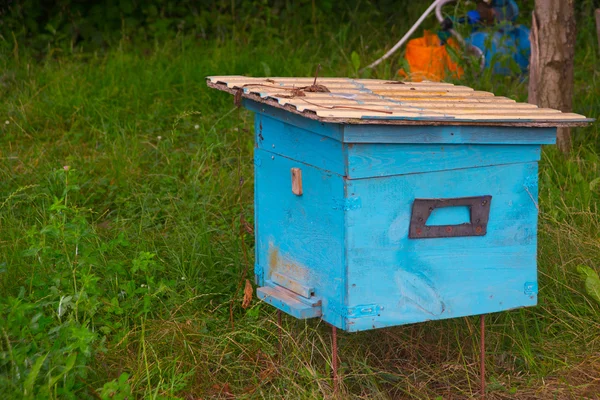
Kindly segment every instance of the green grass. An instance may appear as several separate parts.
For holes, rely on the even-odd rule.
[[[204,77],[211,74],[288,75],[310,76],[319,62],[324,76],[355,76],[356,69],[349,55],[355,50],[363,65],[378,56],[406,27],[412,16],[385,32],[382,14],[350,11],[342,16],[320,16],[316,28],[280,21],[262,24],[250,19],[241,21],[235,29],[208,39],[186,36],[154,41],[133,41],[125,37],[105,51],[92,53],[55,49],[41,58],[5,41],[1,55],[0,154],[0,395],[4,398],[289,398],[309,399],[332,397],[330,330],[324,323],[283,318],[282,353],[279,349],[275,310],[254,300],[249,310],[240,306],[245,279],[251,279],[253,238],[244,221],[252,226],[252,114],[234,107],[232,97],[206,88]],[[488,316],[488,377],[490,398],[595,398],[600,391],[600,305],[587,293],[577,265],[600,269],[600,156],[599,123],[574,130],[575,148],[567,159],[550,146],[544,150],[540,171],[540,234],[539,238],[540,306]],[[470,317],[354,334],[339,334],[343,398],[466,398],[478,392],[478,318]],[[581,19],[577,50],[575,111],[594,118],[600,113],[600,75],[596,65],[599,54],[592,18]],[[526,99],[526,80],[468,73],[463,83],[521,100]],[[396,65],[389,64],[366,76],[393,78]]]

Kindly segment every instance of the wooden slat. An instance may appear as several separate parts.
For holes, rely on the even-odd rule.
[[[374,94],[382,96],[394,96],[398,95],[406,97],[453,97],[457,96],[466,97],[495,97],[492,93],[481,91],[460,92],[452,91],[428,90],[400,91],[382,90],[373,91]]]
[[[367,92],[377,92],[379,95],[382,92],[392,93],[414,91],[427,91],[447,93],[452,93],[473,92],[475,89],[459,86],[420,86],[398,85],[385,85],[385,84],[374,86],[360,86],[350,83],[337,83],[319,82],[331,91],[342,90],[357,90]],[[290,89],[312,85],[312,82],[301,82],[293,84],[275,84],[266,82],[246,83],[242,85],[240,81],[239,85],[235,84],[231,86],[243,86],[251,89],[260,88],[272,88],[276,89],[281,88],[285,88]]]
[[[305,93],[305,97],[309,99],[351,100],[364,101],[372,101],[389,102],[400,101],[424,103],[440,103],[447,104],[470,103],[519,104],[521,105],[529,103],[517,103],[515,100],[503,97],[468,97],[462,96],[424,97],[404,96],[406,95],[394,96],[386,96],[386,97],[369,94],[346,91],[344,92],[318,93]],[[281,90],[276,90],[269,88],[264,88],[256,91],[248,90],[249,93],[254,93],[258,94],[284,98],[291,93]]]
[[[301,103],[329,106],[342,105],[346,106],[367,107],[371,108],[376,107],[413,107],[436,110],[440,108],[451,108],[456,110],[465,109],[478,109],[487,108],[493,110],[500,108],[519,110],[527,109],[548,110],[554,112],[560,112],[560,111],[549,109],[539,109],[536,105],[525,103],[492,103],[488,102],[484,103],[478,102],[418,102],[414,101],[396,102],[392,102],[389,100],[378,98],[374,98],[358,100],[352,98],[313,96],[308,94],[302,97],[288,98],[284,97],[280,98],[277,93],[267,94],[262,94],[278,99],[281,104],[292,103]]]
[[[318,83],[351,83],[357,85],[370,85],[374,86],[381,85],[410,86],[434,86],[457,87],[465,87],[467,86],[455,85],[450,83],[425,81],[421,82],[405,82],[385,80],[363,80],[347,78],[328,78],[317,78]],[[277,84],[291,84],[295,83],[310,84],[314,83],[314,78],[303,78],[299,79],[281,78],[262,78],[232,77],[224,76],[222,77],[211,77],[212,81],[233,82],[241,82],[245,83],[256,82],[272,83]]]
[[[240,76],[214,76],[207,78],[209,86],[232,93],[238,93],[243,90],[242,96],[307,116],[329,122],[359,123],[373,123],[377,121],[394,124],[423,124],[429,121],[436,124],[465,122],[479,125],[494,124],[525,126],[569,126],[590,122],[584,116],[572,113],[566,113],[525,103],[519,103],[509,98],[497,96],[490,92],[478,91],[468,87],[436,82],[417,82],[395,83],[384,80],[353,79],[347,78],[318,78],[317,84],[325,86],[330,92],[309,92],[304,89],[300,96],[293,90],[313,85],[314,78],[291,78],[287,77],[255,78]]]
[[[291,104],[299,107],[313,109],[336,109],[351,108],[367,110],[412,111],[427,111],[439,113],[450,113],[454,114],[473,113],[484,113],[499,114],[516,113],[536,115],[549,114],[560,114],[560,111],[552,109],[540,109],[536,107],[516,107],[501,109],[492,106],[482,107],[467,107],[463,105],[463,107],[433,107],[411,106],[407,104],[364,103],[359,103],[347,101],[345,102],[306,101],[301,98],[296,99],[280,99],[280,105]]]
[[[425,108],[433,109],[448,108],[459,110],[460,109],[482,109],[486,108],[493,109],[538,109],[538,107],[532,104],[524,103],[506,103],[456,102],[453,103],[440,101],[436,102],[429,101],[425,102],[411,101],[397,102],[398,106]],[[363,106],[367,107],[371,105],[391,105],[389,100],[382,100],[378,99],[359,101],[349,99],[340,101],[340,99],[330,98],[316,98],[309,97],[310,100],[321,104],[330,105],[343,104],[348,105]]]
[[[404,112],[428,114],[436,115],[441,114],[460,115],[465,114],[489,114],[512,115],[522,114],[532,116],[537,116],[549,114],[561,114],[560,111],[552,109],[540,109],[535,106],[531,107],[516,107],[499,109],[491,105],[484,107],[452,107],[454,108],[444,107],[437,108],[431,107],[427,107],[411,106],[407,104],[371,103],[360,103],[349,101],[344,101],[328,102],[322,101],[306,100],[302,97],[291,99],[280,99],[278,100],[281,105],[291,104],[296,107],[299,111],[310,110],[342,110],[347,109],[361,111],[370,111],[377,110],[383,113],[388,112]]]
[[[430,97],[422,96],[413,96],[397,95],[395,96],[387,96],[388,99],[396,101],[409,102],[421,101],[424,102],[438,102],[442,101],[458,103],[461,102],[495,103],[502,102],[509,102],[514,104],[515,102],[508,99],[500,99],[493,97],[472,97],[450,96],[434,96]]]
[[[374,111],[380,111],[383,113],[387,111],[395,113],[414,113],[434,115],[448,115],[457,116],[482,114],[485,115],[500,115],[508,117],[513,116],[517,116],[522,117],[527,116],[530,118],[537,116],[560,115],[565,116],[558,111],[551,109],[547,111],[532,113],[532,110],[498,110],[490,108],[482,109],[443,109],[439,110],[419,108],[410,108],[373,106],[364,105],[364,107]],[[355,110],[351,108],[337,108],[319,107],[298,103],[286,103],[296,106],[299,111],[310,110]],[[364,110],[359,110],[362,112],[367,112]]]
[[[455,103],[463,102],[496,103],[496,102],[517,104],[514,100],[485,94],[481,95],[475,92],[460,94],[456,96],[449,94],[447,95],[440,92],[425,92],[421,93],[409,92],[387,96],[358,93],[348,91],[343,93],[307,93],[301,98],[338,99],[341,101],[350,99],[363,100],[361,101],[380,100],[392,103],[395,101],[421,101]],[[292,92],[269,88],[261,88],[254,90],[250,87],[244,89],[250,93],[255,93],[263,97],[272,96],[270,97],[285,98],[292,97]],[[488,92],[478,92],[482,94]]]
[[[386,80],[364,79],[336,78],[318,78],[318,84],[333,84],[337,83],[342,84],[347,84],[351,82],[356,84],[373,86],[384,85],[391,85],[400,87],[407,86],[423,87],[430,86],[462,88],[469,88],[465,86],[454,85],[450,83],[425,81],[419,82],[406,82]],[[210,79],[214,82],[234,83],[241,84],[251,83],[280,84],[291,85],[296,84],[309,85],[314,82],[314,78],[285,78],[281,77],[261,78],[256,78],[240,76],[211,76]]]
[[[453,85],[448,83],[426,82],[411,82],[399,84],[391,84],[387,81],[365,84],[345,78],[329,79],[323,78],[318,80],[318,84],[324,85],[330,88],[342,88],[374,90],[385,89],[396,91],[420,90],[423,89],[459,91],[473,91],[474,89],[464,86]],[[314,78],[298,79],[264,78],[256,78],[236,77],[232,79],[227,79],[227,77],[213,77],[213,82],[223,82],[229,87],[251,87],[258,86],[279,88],[283,87],[288,88],[308,86],[314,83]]]
[[[394,111],[391,114],[383,113],[353,110],[337,109],[332,110],[326,109],[316,109],[317,116],[343,118],[370,118],[374,117],[381,118],[385,118],[389,117],[391,119],[399,117],[439,118],[461,120],[522,120],[529,121],[537,119],[544,120],[573,120],[580,119],[580,116],[576,114],[572,115],[561,113],[544,114],[540,117],[533,114],[525,114],[509,113],[493,114],[489,113],[471,114],[462,115],[458,114],[449,114],[426,112]]]
[[[464,104],[485,104],[490,103],[504,105],[524,105],[538,107],[527,103],[518,103],[514,100],[502,97],[486,98],[454,97],[435,98],[431,99],[427,98],[411,97],[390,97],[392,96],[383,97],[364,94],[342,93],[306,93],[305,98],[319,100],[334,100],[332,101],[352,100],[366,102],[379,102],[392,103],[397,102],[408,103],[431,104],[435,106],[442,104],[451,105],[449,106]],[[266,91],[260,93],[271,96],[280,97],[289,94],[278,91]]]

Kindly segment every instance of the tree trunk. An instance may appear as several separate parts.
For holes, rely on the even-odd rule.
[[[572,111],[574,59],[576,28],[575,19],[574,0],[535,0],[531,33],[531,52],[529,94],[529,103],[535,104],[541,107],[550,107],[566,112]],[[571,145],[570,130],[566,128],[559,128],[557,134],[557,143],[560,150],[566,155],[570,151]]]

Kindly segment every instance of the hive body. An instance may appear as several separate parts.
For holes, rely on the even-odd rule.
[[[208,76],[207,86],[233,94],[236,103],[255,111],[255,217],[257,294],[261,299],[298,318],[319,317],[342,330],[355,331],[500,311],[537,304],[537,168],[542,144],[555,144],[556,127],[581,126],[592,121],[582,115],[547,109],[459,85],[431,82],[404,82],[369,79],[278,77]]]
[[[555,142],[555,128],[472,126],[349,125],[323,122],[306,118],[251,100],[245,100],[245,106],[255,112],[255,169],[256,279],[259,297],[297,318],[319,317],[342,330],[354,331],[493,312],[537,304],[536,238],[537,234],[537,167],[541,145]],[[301,181],[301,194],[292,189],[292,168]],[[447,237],[427,237],[435,231]],[[488,221],[474,221],[486,214]]]

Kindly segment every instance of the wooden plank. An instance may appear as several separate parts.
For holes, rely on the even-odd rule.
[[[339,90],[351,94],[359,94],[383,97],[388,97],[392,98],[396,97],[407,98],[426,98],[453,99],[486,98],[495,98],[493,93],[470,90],[472,91],[455,91],[431,89],[408,90],[372,91],[367,91],[349,88],[339,88]],[[254,85],[248,85],[243,87],[245,92],[255,93],[265,97],[269,95],[274,96],[292,96],[292,88],[276,86]],[[312,95],[311,91],[304,94]],[[321,92],[324,93],[333,93],[331,92]]]
[[[301,115],[308,119],[341,124],[420,125],[464,125],[505,126],[539,127],[552,126],[578,126],[586,124],[592,120],[576,114],[558,114],[538,115],[534,117],[530,117],[507,115],[506,119],[499,116],[492,116],[485,114],[476,114],[470,115],[466,118],[446,113],[441,118],[439,114],[408,111],[399,112],[369,111],[362,113],[358,110],[344,112],[340,111],[332,112],[328,109],[324,110],[315,110],[307,108],[302,111],[297,110],[295,106],[286,103],[280,104],[281,99],[273,98],[266,95],[262,97],[258,94],[247,92],[243,93],[243,98],[253,100],[264,105],[268,105]],[[234,94],[238,90],[229,88],[221,84],[208,83],[209,86]],[[264,110],[264,106],[259,107]]]
[[[303,194],[302,185],[302,170],[299,168],[291,168],[292,190],[292,191],[295,195],[300,196]]]
[[[419,82],[406,81],[402,81],[369,79],[351,79],[355,82],[362,85],[368,86],[389,85],[391,81],[393,85],[398,86],[407,86],[424,87],[428,86],[433,87],[468,87],[461,85],[456,85],[451,83],[445,82],[437,82],[424,80]]]
[[[407,102],[430,103],[437,103],[441,102],[450,103],[491,103],[496,104],[500,103],[521,104],[526,104],[524,103],[518,103],[514,100],[502,97],[471,98],[459,97],[454,97],[448,96],[443,98],[435,97],[411,97],[403,96],[397,95],[399,96],[388,96],[385,98],[395,101]]]
[[[323,106],[317,106],[316,103],[311,104],[307,104],[303,102],[291,101],[283,103],[285,105],[289,104],[301,112],[307,111],[314,112],[319,116],[325,116],[332,117],[341,116],[347,118],[364,118],[372,115],[385,116],[391,116],[395,115],[401,117],[429,117],[434,118],[438,117],[451,118],[455,117],[449,113],[438,112],[425,109],[412,108],[406,107],[376,106],[370,107],[362,105],[344,106],[334,106],[329,107]]]
[[[536,105],[525,103],[517,103],[509,99],[500,99],[496,102],[471,98],[459,97],[453,98],[448,101],[441,99],[434,100],[410,97],[406,97],[406,102],[402,102],[392,98],[369,95],[355,95],[347,93],[343,93],[337,94],[333,93],[327,94],[311,93],[307,93],[302,96],[294,96],[275,91],[264,91],[257,94],[263,97],[268,97],[277,98],[280,103],[295,101],[305,102],[309,104],[312,102],[316,103],[343,104],[376,104],[392,106],[404,106],[408,103],[413,102],[426,106],[430,104],[444,104],[456,107],[468,107],[472,105],[480,105],[483,107],[492,107],[497,104],[501,105],[508,108],[512,107],[516,108],[539,109]],[[550,109],[556,112],[561,111]]]
[[[489,106],[489,102],[495,105],[510,106],[517,106],[533,108],[537,108],[537,105],[526,103],[518,103],[512,99],[502,97],[488,98],[469,98],[459,97],[453,98],[435,99],[412,97],[408,97],[401,103],[396,98],[375,96],[370,94],[333,92],[331,93],[306,93],[305,97],[309,100],[322,101],[330,101],[334,102],[340,100],[362,102],[373,102],[397,104],[413,103],[437,106],[438,105],[458,106],[459,107],[465,105],[480,104],[484,106]],[[399,97],[400,100],[405,97]]]
[[[321,306],[313,307],[300,301],[295,297],[281,288],[277,288],[265,286],[257,289],[257,297],[292,316],[298,319],[307,319],[321,316]]]
[[[537,206],[533,199],[537,199],[538,182],[537,175],[537,162],[442,171],[367,179],[351,180],[346,182],[346,192],[361,199],[361,208],[347,213],[346,222],[353,230],[348,231],[346,241],[351,248],[385,248],[402,244],[402,251],[431,253],[437,249],[456,250],[457,254],[462,254],[475,243],[486,244],[482,249],[523,244],[530,244],[530,232],[535,230],[536,224],[527,225],[528,230],[518,232],[513,229],[523,219],[537,218]],[[408,231],[414,198],[455,198],[488,195],[492,196],[488,227],[489,235],[481,237],[467,237],[462,239],[448,238],[444,240],[408,239]]]
[[[534,110],[539,108],[535,105],[526,103],[502,102],[495,103],[487,102],[468,101],[454,102],[428,101],[419,101],[391,102],[390,99],[370,98],[354,99],[356,98],[343,98],[307,96],[305,100],[329,106],[334,105],[350,105],[360,107],[378,106],[399,107],[415,107],[434,110],[444,108],[449,108],[458,110],[465,109],[481,109],[498,110],[496,109]],[[553,113],[557,111],[551,109]]]
[[[450,83],[425,81],[419,82],[405,82],[385,80],[367,79],[333,78],[325,77],[319,77],[317,83],[322,83],[346,85],[351,84],[365,85],[379,87],[379,86],[426,87],[452,87],[469,88],[465,86],[455,85]],[[314,77],[299,78],[279,77],[269,77],[262,78],[238,76],[210,76],[206,78],[211,82],[221,82],[225,83],[229,82],[238,85],[248,83],[261,83],[275,85],[311,85],[314,81]],[[396,82],[391,84],[389,82]]]
[[[336,140],[312,131],[300,128],[294,125],[293,121],[286,123],[278,119],[262,114],[255,114],[256,147],[270,153],[279,155],[296,160],[302,163],[308,164],[339,175],[343,175],[345,170],[342,156],[343,148],[340,140]]]
[[[436,84],[416,85],[412,84],[400,85],[379,84],[374,86],[366,85],[359,85],[348,80],[338,80],[334,81],[324,80],[319,80],[319,84],[323,84],[331,90],[342,90],[361,93],[370,93],[375,90],[392,93],[399,93],[416,91],[424,93],[428,92],[433,95],[437,94],[448,95],[453,93],[469,95],[475,93],[474,89],[463,86],[456,86],[451,84],[441,85]],[[248,90],[254,92],[260,92],[272,90],[281,90],[301,87],[313,84],[310,80],[299,81],[299,80],[275,83],[264,79],[252,80],[243,77],[239,79],[222,81],[217,78],[211,78],[211,82],[222,82],[230,88],[243,87]],[[488,92],[475,92],[481,96],[489,97],[494,95]]]
[[[430,86],[388,85],[366,86],[359,86],[349,83],[331,83],[320,81],[318,84],[325,86],[331,91],[354,91],[366,93],[373,92],[377,94],[411,92],[415,91],[420,92],[427,92],[454,93],[461,94],[474,92],[474,89],[461,86]],[[243,87],[253,91],[259,89],[269,89],[276,90],[298,88],[310,86],[313,82],[302,82],[283,84],[259,82],[236,83],[232,85],[232,81],[227,83],[232,87]],[[479,92],[482,93],[490,93],[488,92]]]
[[[443,121],[448,117],[463,120],[488,122],[497,120],[514,122],[524,120],[528,122],[543,121],[557,121],[566,122],[570,120],[580,120],[584,117],[570,113],[561,113],[555,110],[532,108],[530,113],[521,115],[520,108],[511,109],[509,113],[493,108],[494,102],[501,99],[488,92],[477,91],[462,86],[429,84],[422,87],[400,84],[391,84],[379,81],[373,82],[371,87],[367,81],[356,81],[345,78],[329,78],[319,81],[355,94],[373,94],[380,100],[390,100],[394,118],[399,111],[399,117],[410,120],[414,118],[435,120],[440,113],[432,109],[424,109],[415,114],[414,110],[397,105],[397,101],[426,100],[437,102],[443,102],[454,103],[468,100],[485,101],[489,99],[491,107],[471,110],[466,107],[445,108]],[[255,79],[238,76],[234,77],[209,77],[209,84],[214,82],[223,83],[229,88],[244,87],[245,96],[254,94],[264,98],[271,97],[282,106],[291,105],[296,106],[299,112],[312,111],[319,117],[326,118],[353,119],[371,119],[373,110],[378,110],[378,105],[372,106],[370,110],[361,110],[357,107],[349,111],[348,100],[343,98],[339,99],[340,104],[322,105],[299,96],[290,98],[292,92],[277,93],[284,88],[282,85],[310,84],[310,78],[276,78],[261,78]],[[332,108],[336,111],[323,111],[322,108],[328,109]],[[462,116],[469,113],[468,119]],[[337,109],[343,107],[343,111]]]
[[[518,122],[519,120],[528,121],[558,121],[579,120],[579,116],[575,114],[561,113],[551,113],[539,115],[531,114],[527,113],[521,114],[515,112],[500,114],[495,114],[485,113],[464,115],[448,113],[436,113],[426,110],[422,111],[404,110],[399,111],[393,110],[386,111],[382,109],[381,111],[371,110],[367,111],[339,109],[314,108],[303,108],[303,110],[308,110],[316,113],[318,117],[349,119],[387,119],[391,120],[396,118],[401,119],[408,119],[415,118],[445,121],[449,120],[462,121],[505,121]]]
[[[540,157],[540,145],[480,145],[450,144],[398,144],[393,146],[386,144],[353,144],[347,146],[347,171],[346,176],[350,179],[357,179],[414,173],[437,171],[495,165],[538,161]]]
[[[307,287],[296,281],[296,280],[278,272],[273,272],[270,277],[273,282],[305,298],[309,299],[314,293],[314,288]]]
[[[534,107],[504,107],[500,109],[491,105],[475,107],[444,107],[436,108],[429,106],[410,106],[409,104],[375,103],[367,102],[359,103],[351,101],[344,101],[328,102],[320,101],[317,103],[312,101],[308,102],[302,97],[297,99],[285,99],[280,102],[282,105],[289,104],[293,105],[300,111],[307,110],[326,110],[332,107],[349,107],[348,109],[340,108],[332,108],[335,110],[344,110],[359,111],[368,114],[369,111],[376,110],[399,112],[409,112],[426,113],[432,115],[453,115],[457,116],[461,115],[474,114],[492,115],[499,114],[507,116],[521,114],[529,116],[536,116],[552,114],[561,114],[560,111],[552,109],[542,109]]]
[[[467,107],[473,104],[481,104],[481,107],[488,107],[492,109],[497,103],[501,104],[506,108],[514,107],[515,109],[526,108],[532,110],[543,110],[534,105],[523,103],[516,103],[511,99],[504,100],[492,101],[482,98],[476,98],[454,97],[448,100],[437,97],[406,97],[384,98],[376,96],[355,96],[347,94],[335,95],[327,95],[307,94],[303,96],[293,97],[285,93],[281,93],[276,91],[266,91],[254,93],[262,98],[274,98],[279,104],[296,103],[306,103],[307,107],[314,104],[325,104],[334,105],[353,104],[359,106],[370,103],[386,105],[392,107],[401,107],[406,106],[414,102],[424,106],[440,104],[446,104],[454,108]],[[557,110],[547,109],[553,112],[561,112]]]
[[[381,311],[378,315],[367,318],[348,318],[348,330],[356,331],[416,322],[477,314],[535,305],[537,301],[536,241],[537,209],[532,197],[537,199],[537,162],[517,164],[348,181],[346,191],[361,199],[361,208],[346,211],[346,230],[348,281],[348,307],[367,303],[377,305]],[[430,239],[408,239],[408,232],[412,203],[415,198],[451,198],[484,195],[492,195],[488,227],[486,236]]]
[[[517,103],[511,99],[496,97],[475,97],[453,96],[405,96],[403,95],[383,97],[369,94],[341,93],[307,93],[301,97],[293,97],[287,94],[274,90],[273,91],[265,90],[265,91],[253,93],[263,98],[268,97],[278,98],[280,102],[285,99],[296,99],[305,98],[310,101],[325,100],[333,100],[346,101],[350,100],[368,102],[366,101],[386,102],[393,104],[400,104],[405,102],[430,103],[466,103],[464,104],[479,103],[495,104],[499,103],[515,105],[521,105],[529,103]]]
[[[447,90],[425,89],[418,89],[414,88],[413,90],[373,90],[372,93],[380,96],[391,96],[400,95],[408,97],[448,97],[452,96],[473,97],[494,97],[493,93],[481,91],[465,91],[463,92]]]
[[[421,86],[407,85],[379,85],[375,86],[359,85],[348,83],[331,83],[319,81],[321,85],[326,87],[331,91],[334,89],[353,91],[365,93],[388,94],[407,92],[431,92],[445,94],[451,93],[464,94],[466,95],[475,93],[485,96],[493,96],[492,92],[476,91],[472,88],[461,86],[437,86],[425,85]],[[311,85],[313,82],[298,82],[291,84],[278,84],[260,81],[248,81],[230,82],[225,83],[230,87],[246,88],[254,91],[259,88],[272,89],[282,89],[303,88]]]
[[[327,137],[340,141],[342,140],[342,127],[338,124],[329,124],[309,119],[304,116],[290,113],[291,109],[282,107],[273,107],[271,103],[268,105],[252,99],[243,99],[242,103],[244,107],[258,114],[261,114],[274,119],[289,123],[300,129],[303,129]]]
[[[429,126],[425,127],[413,126],[407,126],[399,127],[387,125],[382,126],[360,125],[345,125],[343,133],[343,142],[348,143],[414,143],[437,144],[547,144],[554,144],[556,140],[556,129],[552,127],[548,128],[495,127],[463,126]]]
[[[256,149],[255,176],[260,183],[260,190],[256,195],[259,201],[257,225],[259,234],[256,238],[256,245],[266,282],[276,272],[295,280],[300,285],[314,289],[315,295],[328,307],[340,309],[344,303],[345,283],[343,278],[345,270],[343,228],[344,215],[338,204],[343,201],[343,178],[339,176],[260,149]],[[295,196],[290,189],[290,168],[302,168],[303,186],[303,196]],[[342,316],[328,311],[324,307],[323,320],[344,329]]]

